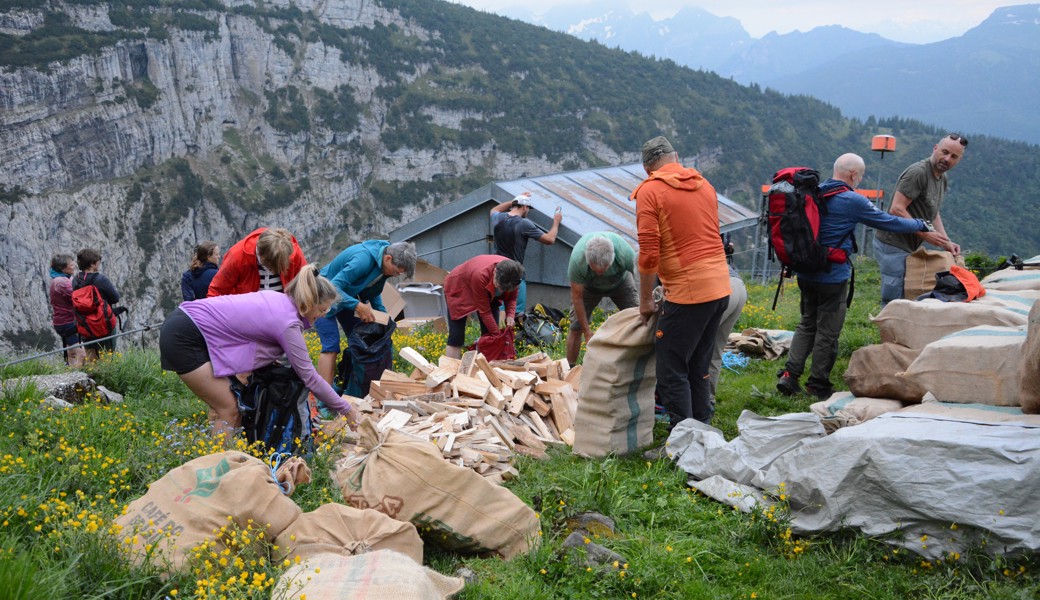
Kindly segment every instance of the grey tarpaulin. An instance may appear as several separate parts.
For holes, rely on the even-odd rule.
[[[738,421],[741,435],[727,444],[717,430],[687,420],[676,426],[668,440],[668,451],[679,467],[698,480],[717,475],[736,483],[774,492],[783,481],[792,506],[791,527],[802,535],[851,527],[932,559],[964,550],[985,539],[985,552],[1004,554],[1040,550],[1040,427],[1026,423],[996,423],[909,412],[887,413],[860,425],[840,429],[829,436],[816,435],[810,424],[820,427],[816,415],[799,414],[767,419],[746,411]]]

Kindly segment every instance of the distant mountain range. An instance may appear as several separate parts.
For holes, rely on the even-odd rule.
[[[671,60],[690,67],[712,71],[741,83],[753,83],[789,94],[806,94],[836,105],[845,115],[866,120],[869,116],[914,118],[952,131],[987,134],[1040,145],[1040,111],[1036,110],[1040,84],[1040,3],[997,8],[985,21],[959,37],[924,45],[906,44],[839,26],[818,27],[808,32],[772,33],[757,39],[751,37],[734,17],[719,17],[699,8],[684,8],[671,18],[655,22],[647,13],[635,14],[620,0],[596,5],[558,8],[539,16],[523,9],[512,9],[509,16],[625,50]]]

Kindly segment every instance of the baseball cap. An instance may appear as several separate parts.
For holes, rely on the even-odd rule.
[[[517,206],[525,206],[529,207],[533,205],[531,205],[531,196],[530,192],[525,192],[520,194],[513,198],[512,203]]]
[[[644,143],[642,147],[642,161],[644,165],[652,164],[662,156],[673,153],[674,149],[668,140],[662,136],[657,136]]]

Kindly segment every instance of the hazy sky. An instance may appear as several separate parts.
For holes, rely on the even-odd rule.
[[[857,2],[841,2],[833,0],[792,0],[785,2],[774,0],[671,0],[660,4],[649,12],[656,18],[668,18],[685,5],[698,6],[715,15],[735,17],[753,37],[760,37],[769,32],[787,33],[794,30],[806,31],[820,25],[838,24],[863,32],[878,33],[892,40],[914,43],[926,43],[958,36],[980,23],[998,7],[1027,3],[1031,0],[861,0]],[[454,0],[460,3],[494,13],[508,7],[522,6],[539,13],[555,5],[590,5],[590,12],[595,13],[596,0]],[[641,0],[629,2],[639,12],[646,12],[648,3]]]

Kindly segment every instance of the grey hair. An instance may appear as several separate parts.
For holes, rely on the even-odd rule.
[[[585,257],[587,262],[590,266],[606,268],[613,263],[615,255],[615,249],[612,241],[603,236],[595,236],[588,240],[585,247]]]
[[[413,278],[417,260],[417,254],[415,245],[411,242],[397,242],[389,245],[385,250],[385,254],[391,257],[391,261],[396,267],[404,269],[406,277]]]
[[[517,288],[524,275],[524,268],[522,264],[516,261],[507,259],[500,262],[496,265],[495,272],[498,286],[504,292],[508,292]]]
[[[54,255],[51,260],[51,269],[55,271],[63,271],[68,265],[70,263],[74,262],[74,258],[70,254],[60,253]]]

